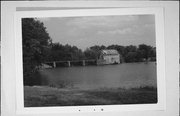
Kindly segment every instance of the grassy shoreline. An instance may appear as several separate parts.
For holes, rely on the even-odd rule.
[[[33,107],[54,106],[72,106],[93,105],[108,105],[129,104],[142,104],[157,103],[157,89],[153,87],[142,87],[129,89],[117,88],[104,88],[89,90],[83,90],[72,88],[56,88],[45,86],[24,86],[24,106],[27,107]]]

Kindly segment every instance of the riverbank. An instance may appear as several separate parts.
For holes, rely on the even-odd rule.
[[[24,102],[25,107],[34,107],[53,106],[73,106],[92,105],[104,105],[123,104],[138,104],[153,103],[157,103],[157,93],[156,88],[150,87],[144,87],[128,89],[116,88],[104,88],[89,90],[84,90],[69,88],[56,88],[44,86],[25,86],[24,89]]]

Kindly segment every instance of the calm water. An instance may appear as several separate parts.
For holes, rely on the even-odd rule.
[[[124,87],[129,88],[133,87],[146,86],[156,86],[156,64],[153,62],[147,64],[143,63],[127,63],[116,65],[93,66],[91,66],[67,67],[51,69],[45,69],[40,71],[41,81],[41,85],[47,85],[65,87],[71,87],[87,89],[99,88],[108,87],[106,88],[120,87]]]

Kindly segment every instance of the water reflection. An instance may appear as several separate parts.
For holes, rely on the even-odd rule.
[[[142,86],[152,86],[156,87],[157,82],[156,81],[156,64],[153,62],[147,64],[143,63],[127,63],[116,65],[93,66],[71,67],[67,67],[51,69],[45,69],[38,72],[40,73],[36,76],[36,80],[40,82],[35,84],[37,85],[47,85],[49,86],[62,88],[67,87],[81,88],[85,89],[102,88],[112,88],[117,87],[130,88]],[[37,77],[39,78],[38,80]]]

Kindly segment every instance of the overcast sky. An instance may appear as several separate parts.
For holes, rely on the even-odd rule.
[[[50,18],[42,18],[38,19],[41,20],[44,24],[47,29],[48,32],[53,41],[54,42],[58,42],[64,45],[66,44],[73,45],[74,45],[83,50],[94,45],[103,45],[107,46],[112,44],[116,44],[125,46],[130,45],[134,45],[145,44],[150,45],[155,47],[155,22],[154,15],[125,15],[121,16],[102,16],[86,17],[82,17]]]

